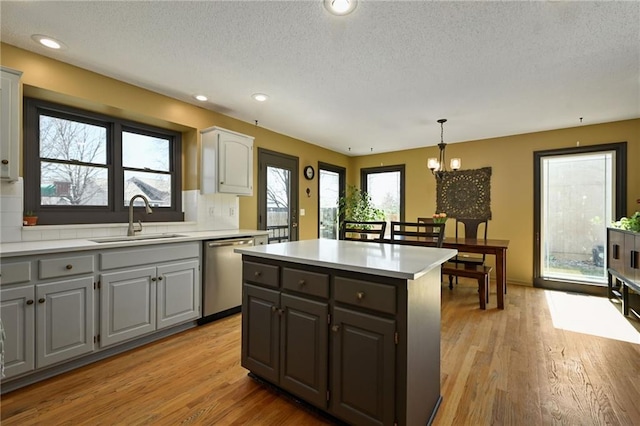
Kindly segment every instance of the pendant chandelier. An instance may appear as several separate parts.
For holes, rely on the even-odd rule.
[[[441,178],[442,174],[447,171],[446,165],[445,154],[446,143],[444,143],[443,136],[443,126],[447,119],[440,119],[436,121],[441,124],[441,141],[438,145],[439,151],[439,158],[432,157],[427,159],[427,166],[436,177],[437,178]],[[450,167],[453,172],[461,168],[461,158],[452,158],[450,162]]]

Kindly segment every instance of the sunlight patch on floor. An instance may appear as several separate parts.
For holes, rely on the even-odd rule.
[[[633,321],[624,317],[621,313],[607,298],[545,290],[545,294],[551,315],[554,327],[570,331],[634,343],[640,343],[640,332],[628,321]]]

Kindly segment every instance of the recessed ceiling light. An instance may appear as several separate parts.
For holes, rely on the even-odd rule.
[[[252,95],[252,97],[253,99],[260,102],[264,102],[269,99],[268,95],[260,93],[256,93]]]
[[[326,9],[331,13],[335,15],[342,16],[346,15],[352,12],[356,9],[357,4],[357,0],[324,0],[324,4]]]
[[[66,45],[63,43],[51,37],[38,34],[36,34],[31,36],[32,39],[38,43],[48,48],[58,50],[66,49]]]
[[[203,95],[194,95],[194,98],[199,101],[201,101],[203,102],[208,100],[208,97]]]

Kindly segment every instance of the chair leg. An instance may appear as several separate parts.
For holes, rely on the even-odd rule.
[[[480,277],[479,279],[478,277],[479,292],[478,290],[480,309],[482,310],[486,310],[486,280],[484,277]]]
[[[488,273],[485,277],[485,281],[486,295],[485,294],[486,303],[489,303],[490,293],[490,282],[489,275]]]
[[[449,289],[452,290],[453,288],[453,275],[449,275]]]

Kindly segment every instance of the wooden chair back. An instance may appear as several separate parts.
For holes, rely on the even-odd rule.
[[[487,239],[488,219],[456,218],[456,230],[455,234],[456,238],[464,238]],[[460,253],[454,260],[461,263],[478,264],[484,264],[486,260],[486,255],[481,255],[466,254],[464,255]]]
[[[392,221],[390,225],[391,227],[391,242],[402,244],[415,244],[416,241],[423,242],[425,246],[442,247],[444,237],[445,223],[406,222]]]
[[[360,241],[379,242],[384,238],[387,222],[383,221],[344,221],[340,239],[347,240]]]

